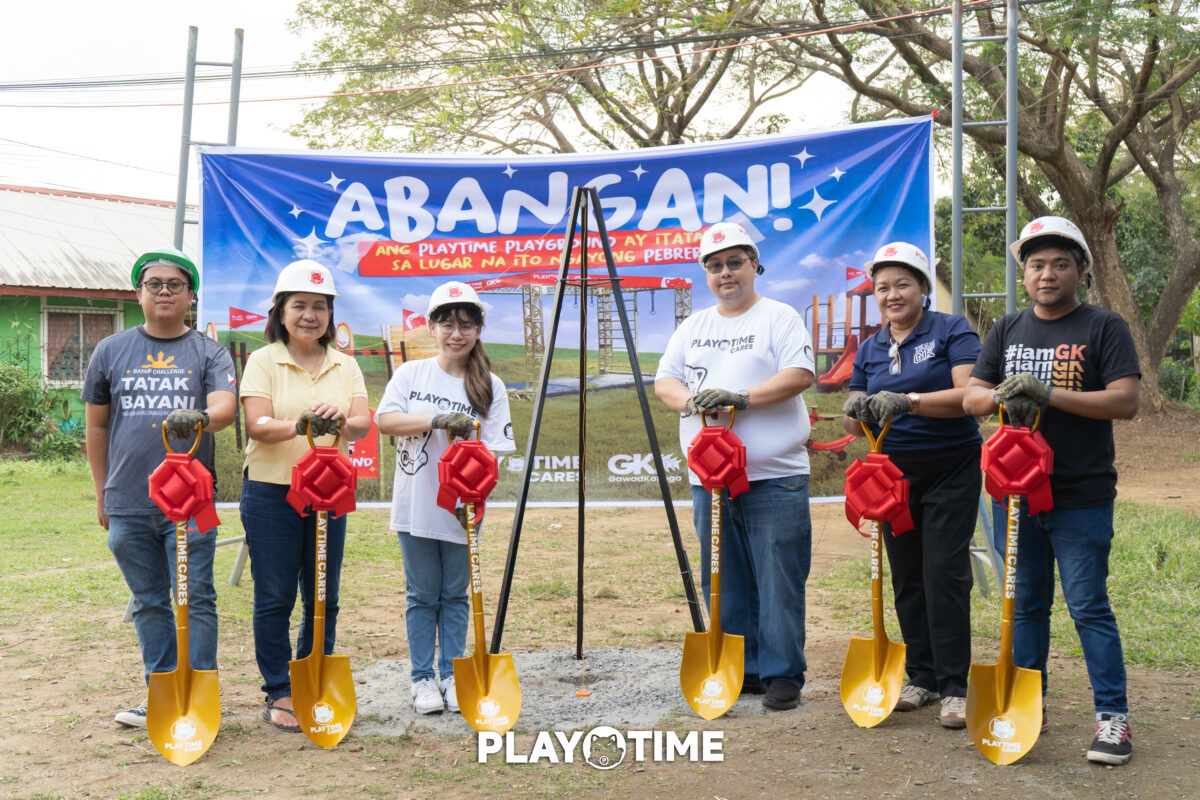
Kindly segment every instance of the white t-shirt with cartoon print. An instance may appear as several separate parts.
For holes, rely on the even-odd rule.
[[[416,536],[463,544],[467,543],[466,533],[453,514],[438,506],[436,502],[439,486],[437,463],[449,445],[448,432],[438,429],[407,437],[398,437],[390,528]],[[436,357],[405,362],[394,373],[387,386],[376,413],[402,412],[413,414],[435,414],[461,412],[480,420],[479,414],[472,408],[465,390],[465,379],[448,375],[438,364]],[[507,396],[503,382],[492,373],[493,401],[486,418],[482,418],[482,440],[494,454],[511,453],[515,448]]]
[[[711,387],[737,391],[758,385],[785,368],[800,368],[814,373],[813,351],[810,337],[799,314],[789,305],[763,297],[745,312],[733,318],[721,316],[715,306],[695,313],[684,320],[671,336],[659,365],[655,380],[668,377],[677,379],[694,393]],[[798,396],[765,408],[753,408],[736,412],[732,429],[746,446],[748,479],[752,481],[810,473],[806,445],[811,425],[803,397]],[[680,445],[685,453],[702,424],[700,415],[680,417]],[[722,415],[708,424],[726,423],[728,416]],[[690,483],[700,485],[699,479],[689,471]]]

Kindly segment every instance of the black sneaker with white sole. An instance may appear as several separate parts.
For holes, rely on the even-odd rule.
[[[122,711],[115,715],[114,720],[118,723],[126,727],[135,728],[147,728],[146,711],[147,705],[144,699],[139,706],[133,709]]]
[[[1096,735],[1086,756],[1090,762],[1116,766],[1123,765],[1129,761],[1132,753],[1131,732],[1127,715],[1102,713],[1096,724]]]

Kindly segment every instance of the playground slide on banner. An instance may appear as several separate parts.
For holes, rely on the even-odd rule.
[[[817,378],[817,391],[828,392],[837,391],[845,386],[850,380],[858,344],[858,338],[856,334],[850,334],[847,338],[845,347],[842,354],[829,370]]]

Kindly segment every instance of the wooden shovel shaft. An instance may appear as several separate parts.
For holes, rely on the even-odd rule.
[[[324,642],[326,595],[328,582],[327,569],[327,555],[328,511],[316,511],[316,518],[313,623],[313,631],[311,655],[323,656],[325,647]]]
[[[474,658],[480,666],[479,673],[485,684],[489,679],[488,671],[482,668],[487,650],[485,639],[479,542],[475,503],[465,503],[470,574],[470,586],[474,640]],[[487,694],[489,687],[485,685],[483,694]]]
[[[1010,701],[1014,679],[1012,654],[1015,607],[1020,499],[1020,495],[1009,495],[1008,501],[1006,528],[1005,574],[1003,594],[1000,650],[997,664],[999,677],[998,696],[1006,707]]]
[[[721,516],[721,489],[711,489],[710,534],[710,605],[709,662],[710,672],[716,672],[719,666],[722,632],[720,612],[720,594],[721,572],[720,568],[722,543]]]
[[[180,689],[180,707],[190,692],[190,664],[188,562],[188,525],[186,521],[175,521],[176,533],[176,565],[175,570],[176,582],[175,602],[177,663],[175,673],[180,678],[177,683]]]

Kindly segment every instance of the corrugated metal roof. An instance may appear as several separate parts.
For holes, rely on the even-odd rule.
[[[174,202],[0,184],[0,286],[93,291],[131,291],[130,268],[140,253],[173,241]],[[185,226],[185,250],[195,253],[195,226]]]

